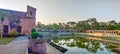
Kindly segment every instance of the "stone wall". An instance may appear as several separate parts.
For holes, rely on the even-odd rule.
[[[21,20],[22,32],[24,34],[30,34],[31,30],[35,25],[35,20],[28,18],[22,18]]]

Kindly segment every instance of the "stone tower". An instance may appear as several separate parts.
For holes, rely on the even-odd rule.
[[[32,6],[27,6],[27,12],[26,16],[34,19],[36,18],[36,8],[30,7]]]

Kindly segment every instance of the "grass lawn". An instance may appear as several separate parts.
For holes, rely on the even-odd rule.
[[[16,38],[3,38],[1,39],[0,37],[0,45],[4,45],[9,43]]]

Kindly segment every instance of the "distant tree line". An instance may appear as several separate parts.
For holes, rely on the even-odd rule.
[[[38,22],[37,26],[39,29],[40,30],[53,30],[66,31],[77,31],[81,32],[79,31],[90,30],[120,30],[120,22],[115,22],[117,21],[113,20],[106,22],[98,22],[96,18],[92,18],[82,21],[75,22],[73,21],[74,22],[60,23],[55,23],[47,25],[41,24],[42,23]]]

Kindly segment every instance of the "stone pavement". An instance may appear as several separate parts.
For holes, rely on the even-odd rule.
[[[4,46],[5,45],[0,45],[0,48]]]
[[[0,47],[0,54],[28,54],[26,51],[28,47],[29,41],[28,36],[21,36],[19,37],[18,37],[10,43],[6,45]],[[64,54],[58,50],[50,45],[46,43],[47,47],[46,53],[49,54]]]
[[[0,48],[0,54],[26,54],[26,50],[28,46],[29,41],[27,36],[22,36],[24,37],[20,36],[22,37],[17,37],[15,40],[8,44]]]

